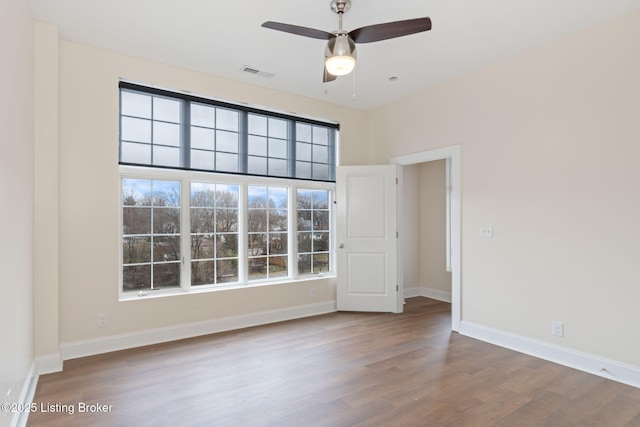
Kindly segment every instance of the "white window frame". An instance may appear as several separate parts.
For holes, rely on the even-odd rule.
[[[148,167],[120,165],[119,170],[119,269],[119,300],[125,300],[221,290],[301,281],[335,276],[335,203],[334,205],[336,184],[331,182],[253,176]],[[168,180],[181,182],[180,209],[181,267],[180,286],[176,288],[166,288],[154,290],[128,291],[123,290],[123,238],[122,179]],[[190,238],[190,182],[226,184],[239,186],[238,238],[238,282],[191,286],[190,279],[191,263]],[[247,188],[252,185],[263,186],[279,186],[288,188],[288,276],[262,280],[248,281],[248,235],[247,212]],[[329,256],[331,268],[329,272],[299,275],[297,265],[297,189],[329,190],[330,240],[330,252]]]

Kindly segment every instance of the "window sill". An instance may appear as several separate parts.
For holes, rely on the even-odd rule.
[[[300,277],[295,279],[277,279],[265,281],[226,285],[206,285],[194,287],[188,290],[179,288],[137,291],[127,291],[120,293],[119,302],[135,301],[151,299],[204,293],[221,291],[225,291],[286,284],[290,283],[307,282],[336,278],[335,274],[330,272]]]

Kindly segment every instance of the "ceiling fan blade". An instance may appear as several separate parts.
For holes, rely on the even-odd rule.
[[[431,28],[431,21],[429,17],[420,18],[377,24],[363,27],[349,32],[349,36],[357,43],[367,43],[385,40],[404,36],[430,30]]]
[[[266,21],[260,26],[267,28],[285,32],[293,34],[312,38],[324,40],[328,40],[335,36],[334,34],[321,30],[314,29],[306,27],[270,21]]]
[[[323,66],[323,83],[325,83],[333,81],[337,79],[337,76],[330,74],[325,66],[324,68]]]

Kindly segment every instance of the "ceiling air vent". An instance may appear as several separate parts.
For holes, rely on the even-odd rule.
[[[242,67],[242,71],[245,72],[252,74],[257,75],[268,78],[270,78],[274,76],[274,74],[272,73],[265,72],[252,67],[246,65]]]

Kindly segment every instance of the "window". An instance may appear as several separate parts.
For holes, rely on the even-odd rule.
[[[304,274],[325,272],[330,270],[330,225],[329,190],[314,190],[298,189],[297,194],[297,227],[298,249],[298,274]]]
[[[174,168],[275,177],[281,177],[331,182],[335,181],[336,135],[338,125],[311,119],[297,117],[185,94],[120,82],[120,164]]]
[[[232,104],[125,83],[121,83],[120,148],[122,235],[121,292],[138,291],[140,296],[150,291],[189,290],[258,284],[275,280],[292,280],[332,271],[332,201],[335,179],[336,125]]]
[[[180,206],[179,201],[180,183],[173,181],[123,179],[122,183],[123,263],[123,290],[156,289],[180,286]]]
[[[238,281],[238,197],[239,189],[237,185],[231,185],[204,183],[191,183],[190,201],[191,255],[191,284],[194,286]]]

